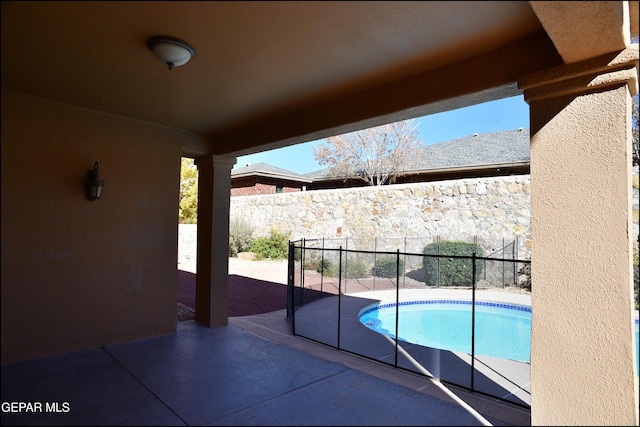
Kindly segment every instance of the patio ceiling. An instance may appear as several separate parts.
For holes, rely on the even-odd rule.
[[[305,141],[412,116],[428,114],[517,94],[514,76],[562,63],[558,40],[551,40],[537,15],[546,12],[541,5],[535,14],[529,2],[395,2],[2,2],[2,88],[104,112],[206,135],[206,152],[243,154]],[[169,71],[146,46],[147,37],[160,34],[178,37],[190,43],[197,52],[188,64]],[[561,26],[564,22],[544,24]]]

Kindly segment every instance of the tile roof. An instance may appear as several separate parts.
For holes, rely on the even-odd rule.
[[[298,181],[305,182],[311,182],[310,178],[285,169],[279,168],[263,162],[252,164],[236,169],[232,169],[231,174],[231,178],[236,178],[246,176],[266,176]]]
[[[530,161],[530,150],[529,129],[515,130],[472,135],[424,147],[418,150],[410,156],[409,162],[404,169],[408,171],[434,169],[465,166],[489,165]]]

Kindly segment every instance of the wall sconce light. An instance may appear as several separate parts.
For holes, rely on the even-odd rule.
[[[147,41],[147,45],[160,60],[168,65],[169,71],[175,66],[180,66],[185,64],[195,55],[195,51],[189,44],[182,40],[173,37],[165,36],[152,36]]]
[[[104,182],[98,178],[98,162],[96,161],[93,166],[93,170],[89,171],[89,176],[87,188],[87,194],[88,200],[93,201],[100,198],[102,190],[104,186]]]

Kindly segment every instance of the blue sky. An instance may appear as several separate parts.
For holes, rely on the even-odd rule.
[[[429,145],[454,139],[478,133],[485,133],[523,128],[529,128],[529,108],[522,95],[460,109],[417,118],[420,137],[425,145]],[[326,168],[316,162],[313,156],[313,147],[322,143],[323,139],[283,148],[239,157],[234,168],[244,167],[247,163],[252,164],[262,162],[300,174],[303,174]]]

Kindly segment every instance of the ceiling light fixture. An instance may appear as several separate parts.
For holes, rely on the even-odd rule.
[[[147,45],[159,59],[168,65],[169,71],[175,66],[180,66],[185,64],[195,55],[195,51],[189,44],[182,40],[173,37],[165,36],[152,36],[147,41]]]

